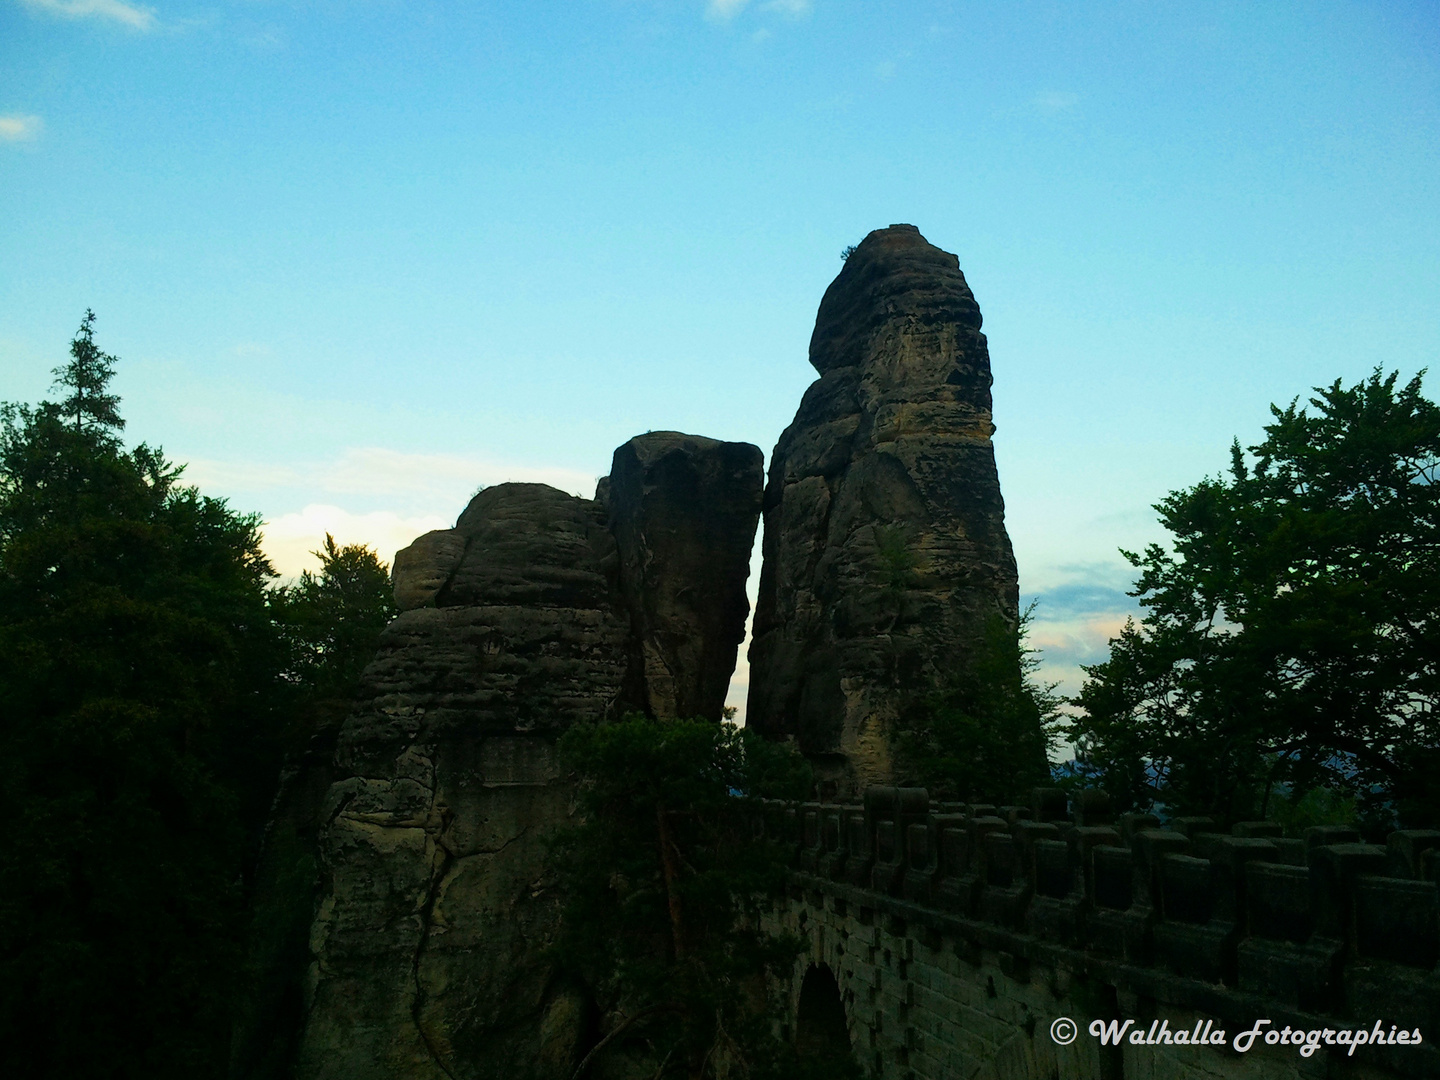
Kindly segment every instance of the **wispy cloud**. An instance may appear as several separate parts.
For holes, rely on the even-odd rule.
[[[877,78],[886,81],[893,79],[897,74],[903,70],[913,54],[910,50],[899,50],[893,52],[886,58],[876,63],[873,69]]]
[[[10,115],[0,115],[0,141],[12,142],[27,141],[36,138],[44,126],[40,116],[12,114]]]
[[[727,21],[733,18],[749,5],[750,0],[708,0],[706,12],[711,18]]]
[[[458,486],[472,490],[476,485],[509,482],[545,483],[570,493],[590,497],[593,493],[596,480],[594,476],[563,468],[522,466],[457,455],[431,454],[409,454],[384,448],[351,448],[325,471],[324,480],[331,490],[346,492],[400,494],[414,491],[418,485],[440,490],[450,490]]]
[[[812,8],[812,0],[765,0],[757,5],[757,10],[776,13],[792,18],[799,18],[809,14]],[[707,0],[706,7],[707,16],[718,21],[730,21],[751,5],[751,0]]]
[[[372,502],[379,499],[410,512],[436,512],[448,514],[452,522],[478,486],[512,481],[545,483],[570,493],[591,497],[596,477],[570,468],[525,466],[459,455],[405,453],[382,447],[351,447],[331,460],[292,465],[282,465],[189,458],[184,478],[209,493],[228,494],[244,492],[246,498],[281,497],[298,489],[308,497],[348,503],[356,494]]]
[[[1073,92],[1046,91],[1036,94],[1032,101],[1033,105],[1041,112],[1053,114],[1072,109],[1079,103],[1079,96]]]
[[[1114,612],[1139,612],[1139,606],[1135,598],[1129,596],[1127,588],[1118,588],[1105,583],[1077,581],[1063,584],[1038,594],[1037,614],[1044,613],[1041,617],[1051,620],[1074,618]]]
[[[1084,678],[1081,666],[1099,663],[1107,658],[1110,640],[1119,635],[1128,617],[1139,621],[1144,614],[1136,598],[1127,595],[1135,576],[1135,569],[1117,561],[1053,566],[1041,570],[1042,583],[1029,585],[1021,601],[1037,600],[1028,644],[1039,652],[1041,682],[1057,682],[1060,693],[1069,696],[1078,693]]]
[[[153,28],[156,22],[156,14],[153,8],[127,3],[122,0],[20,0],[24,5],[32,9],[61,17],[73,19],[93,18],[116,21],[141,31],[147,31]]]

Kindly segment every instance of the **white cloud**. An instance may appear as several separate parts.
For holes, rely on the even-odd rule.
[[[17,141],[27,141],[36,137],[43,128],[43,123],[40,117],[32,115],[0,115],[0,141],[12,142]]]
[[[246,502],[275,500],[298,490],[306,497],[340,503],[351,501],[347,496],[363,495],[371,504],[378,500],[409,513],[441,513],[456,517],[479,486],[508,482],[537,482],[588,498],[594,496],[595,475],[561,467],[533,467],[459,455],[405,453],[381,447],[351,447],[329,461],[291,464],[274,464],[189,458],[184,478],[208,494],[235,496],[238,492]]]
[[[423,490],[439,494],[462,490],[467,497],[477,486],[508,482],[542,483],[588,498],[593,495],[596,477],[566,468],[522,466],[457,455],[433,454],[410,454],[379,447],[346,449],[339,460],[321,469],[315,477],[319,485],[331,491],[377,494],[412,495]]]
[[[119,22],[141,31],[147,31],[153,28],[156,18],[154,9],[126,3],[122,0],[21,0],[27,7],[59,16],[73,19],[90,18],[107,19]]]
[[[812,7],[812,0],[766,0],[758,5],[758,10],[777,13],[792,18],[798,18],[808,14]],[[721,21],[730,21],[751,5],[751,0],[707,0],[706,12],[709,18]]]
[[[205,495],[231,497],[235,491],[250,493],[299,485],[304,474],[294,467],[240,462],[228,462],[202,458],[190,457],[183,461],[182,483],[198,486]]]
[[[404,453],[380,447],[357,447],[344,450],[337,458],[317,463],[276,464],[198,459],[188,461],[183,478],[206,494],[226,497],[239,507],[305,503],[303,510],[274,516],[264,527],[264,548],[283,575],[292,576],[319,563],[308,553],[321,546],[327,530],[341,543],[367,543],[386,561],[424,531],[451,527],[478,487],[507,482],[543,483],[586,498],[593,496],[596,477],[573,469],[523,466],[457,455]],[[354,509],[357,502],[367,510]]]
[[[394,554],[425,532],[449,527],[451,522],[438,516],[404,517],[389,511],[355,514],[336,506],[325,504],[309,504],[299,513],[287,514],[263,524],[262,547],[280,573],[287,577],[298,576],[301,571],[319,569],[319,560],[311,553],[322,547],[327,532],[341,545],[362,543],[372,547],[386,564],[392,562]]]

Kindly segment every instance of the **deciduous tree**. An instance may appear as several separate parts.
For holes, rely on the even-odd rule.
[[[1156,507],[1174,545],[1125,554],[1141,573],[1134,592],[1147,613],[1112,642],[1109,660],[1090,669],[1078,700],[1081,713],[1070,729],[1082,763],[1098,769],[1114,792],[1133,805],[1162,800],[1169,806],[1232,818],[1266,812],[1268,799],[1283,785],[1297,796],[1320,787],[1359,798],[1374,813],[1398,812],[1415,823],[1440,817],[1440,539],[1440,409],[1422,395],[1420,375],[1402,387],[1379,370],[1357,385],[1319,388],[1306,406],[1273,407],[1265,439],[1245,452],[1233,445],[1229,474],[1174,493]]]

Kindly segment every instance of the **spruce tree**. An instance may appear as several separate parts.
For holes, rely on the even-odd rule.
[[[180,483],[181,471],[152,447],[122,448],[117,397],[108,391],[116,362],[93,342],[94,314],[87,312],[59,381],[73,392],[63,402],[0,409],[0,704],[0,812],[8,826],[0,852],[0,1075],[35,1077],[198,1077],[223,1073],[229,1034],[229,994],[236,966],[246,841],[273,788],[279,677],[286,652],[268,617],[265,588],[274,573],[259,548],[259,521]]]
[[[93,310],[87,309],[77,333],[70,346],[71,362],[54,369],[56,385],[67,388],[71,392],[60,405],[61,413],[73,424],[77,434],[88,430],[102,437],[107,433],[118,433],[126,426],[118,411],[120,397],[107,392],[118,358],[102,351],[94,344],[94,325],[96,318]]]

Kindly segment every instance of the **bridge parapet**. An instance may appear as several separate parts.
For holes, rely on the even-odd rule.
[[[1102,1000],[1190,1010],[1247,1027],[1259,1015],[1300,1026],[1384,1021],[1440,1040],[1440,829],[1393,832],[1384,845],[1364,844],[1353,830],[1324,826],[1287,840],[1272,823],[1244,822],[1223,834],[1206,818],[1178,818],[1165,827],[1151,814],[1112,815],[1103,793],[1036,789],[1029,807],[932,803],[923,788],[869,788],[861,804],[814,803],[766,806],[767,833],[794,848],[792,914],[847,935],[854,926],[885,924],[911,941],[952,942],[954,955],[973,958],[991,952],[1023,976],[1032,962],[1096,984]],[[1406,1049],[1403,1063],[1379,1046],[1361,1055],[1383,1074],[1440,1076],[1440,1055],[1428,1042],[1423,1050]]]

